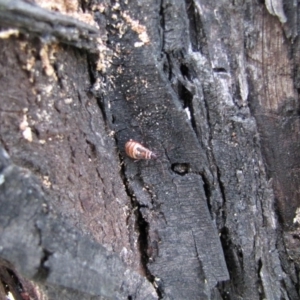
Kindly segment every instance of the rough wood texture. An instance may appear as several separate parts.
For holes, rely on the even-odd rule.
[[[18,282],[26,282],[19,273],[34,281],[37,299],[299,299],[299,228],[300,223],[299,194],[299,133],[298,72],[299,60],[297,16],[298,6],[273,0],[264,3],[215,1],[141,1],[81,3],[81,11],[93,13],[100,29],[91,28],[68,17],[37,8],[38,14],[30,26],[28,22],[32,17],[24,9],[29,3],[1,1],[0,14],[7,12],[21,21],[15,25],[24,35],[9,38],[8,30],[0,35],[0,83],[3,88],[1,92],[0,131],[1,152],[0,183],[0,256],[15,265]],[[124,153],[124,145],[130,138],[138,141],[157,155],[157,159],[135,161]],[[48,44],[35,38],[44,36],[44,24],[51,24],[54,15],[60,32],[76,27],[81,34],[69,37],[47,29]],[[107,55],[95,34],[104,35],[106,40],[113,56]],[[13,25],[9,18],[0,20],[4,30]],[[26,292],[25,283],[18,292],[10,281],[14,295]],[[8,269],[2,262],[2,275]],[[54,39],[61,44],[48,43]]]
[[[6,0],[0,0],[0,12],[1,24],[10,27],[16,28],[23,33],[28,33],[34,36],[37,36],[43,39],[48,43],[59,41],[63,43],[70,44],[80,48],[86,49],[92,52],[97,52],[97,40],[101,31],[94,27],[73,18],[55,12],[51,12],[31,3],[17,0],[10,1]]]

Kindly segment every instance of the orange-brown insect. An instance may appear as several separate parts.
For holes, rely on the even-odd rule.
[[[157,155],[153,152],[146,148],[144,146],[137,142],[131,139],[125,144],[125,151],[128,156],[132,158],[137,160],[144,159],[148,160],[153,159],[157,159]]]

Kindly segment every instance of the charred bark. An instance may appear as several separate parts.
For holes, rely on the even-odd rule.
[[[92,2],[73,7],[57,8],[55,13],[22,1],[2,1],[0,6],[1,44],[0,63],[1,100],[0,139],[1,143],[0,188],[1,211],[0,216],[2,268],[0,274],[4,294],[10,291],[16,299],[27,296],[41,298],[37,290],[49,299],[223,299],[299,299],[299,192],[299,158],[298,47],[297,6],[279,1],[254,2],[168,1]],[[156,153],[157,159],[135,161],[126,155],[124,145],[131,138]],[[93,15],[97,24],[77,23],[78,12]],[[28,7],[35,8],[29,14]]]

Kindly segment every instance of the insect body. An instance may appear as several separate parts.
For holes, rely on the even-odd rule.
[[[125,144],[125,151],[128,156],[134,159],[141,160],[139,159],[144,159],[148,160],[153,159],[157,159],[157,155],[153,152],[146,148],[144,146],[137,142],[131,139]]]

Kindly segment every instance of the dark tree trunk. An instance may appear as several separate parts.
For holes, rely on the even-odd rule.
[[[27,2],[0,0],[0,81],[1,85],[0,102],[0,202],[0,298],[11,293],[15,299],[132,299],[299,299],[300,226],[299,191],[300,156],[299,129],[299,46],[297,18],[299,7],[294,3],[271,0],[261,3],[249,1],[143,1],[105,2],[93,1],[80,3],[48,1],[46,6],[60,12],[52,12]],[[131,138],[157,154],[157,159],[135,161],[125,151],[125,144]]]

